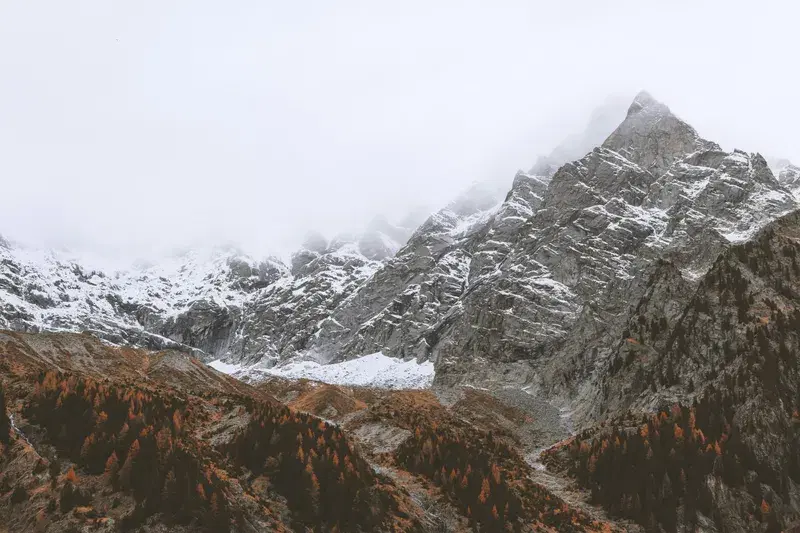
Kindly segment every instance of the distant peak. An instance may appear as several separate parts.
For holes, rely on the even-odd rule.
[[[630,116],[646,108],[659,107],[668,112],[669,110],[665,105],[655,99],[646,91],[641,91],[636,96],[628,109],[627,116]]]
[[[306,235],[302,245],[303,249],[314,252],[321,253],[325,252],[329,244],[326,238],[318,232],[314,231],[309,231]]]
[[[666,171],[673,163],[696,151],[711,149],[719,149],[718,145],[702,139],[691,126],[673,114],[667,106],[653,98],[648,92],[642,91],[635,97],[628,110],[626,118],[605,141],[602,146],[619,153],[628,159],[659,175]]]
[[[647,91],[642,89],[634,98],[633,103],[638,105],[645,106],[653,104],[657,104],[659,102]]]
[[[540,156],[528,173],[530,174],[548,177],[552,176],[558,168],[567,163],[582,158],[603,142],[618,126],[630,105],[629,96],[611,95],[606,98],[602,104],[593,110],[586,125],[583,130],[569,135],[546,156]]]

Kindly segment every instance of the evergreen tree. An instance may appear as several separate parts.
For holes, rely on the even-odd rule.
[[[7,444],[9,443],[11,430],[10,420],[7,413],[5,393],[2,383],[0,383],[0,443]]]

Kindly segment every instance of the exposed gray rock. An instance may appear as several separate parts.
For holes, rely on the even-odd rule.
[[[800,210],[774,221],[747,242],[724,249],[708,272],[694,283],[686,283],[671,263],[661,263],[649,278],[648,289],[631,316],[623,338],[617,340],[613,355],[597,373],[602,384],[595,402],[594,419],[617,420],[628,413],[648,412],[675,404],[691,405],[699,399],[711,399],[715,414],[732,437],[724,444],[738,458],[734,464],[729,453],[706,479],[714,510],[713,521],[718,530],[742,532],[764,531],[764,521],[752,520],[752,509],[767,500],[771,508],[770,520],[783,531],[800,516],[800,501],[797,490],[800,472],[796,467],[800,444],[797,438],[799,379],[797,360],[800,342],[797,331],[800,324]],[[744,482],[728,470],[736,465],[744,477]]]
[[[407,244],[326,318],[320,323],[319,334],[315,336],[311,351],[319,358],[325,361],[380,351],[403,358],[425,356],[428,349],[424,334],[434,324],[457,302],[465,287],[469,276],[471,255],[469,248],[473,233],[485,227],[499,201],[497,191],[484,185],[476,185],[446,207],[433,215],[414,233]]]
[[[232,248],[180,254],[157,264],[145,264],[122,270],[89,269],[78,259],[62,253],[36,251],[4,242],[0,250],[0,327],[27,331],[54,330],[89,331],[112,343],[137,345],[153,349],[176,347],[196,352],[205,359],[224,358],[243,361],[274,360],[298,354],[304,350],[319,321],[329,316],[333,309],[377,268],[378,260],[393,254],[415,229],[392,225],[384,219],[376,219],[364,234],[353,236],[340,235],[329,242],[319,234],[309,234],[302,249],[293,255],[291,270],[276,259],[257,261]]]
[[[794,194],[796,198],[800,198],[800,168],[789,161],[785,159],[770,162],[770,166],[778,180],[785,188]]]
[[[647,291],[647,276],[658,260],[667,257],[688,280],[698,278],[728,244],[749,238],[758,228],[795,207],[795,199],[775,179],[761,156],[736,152],[728,154],[698,136],[693,129],[647,95],[637,96],[626,118],[604,144],[580,160],[563,166],[553,177],[538,209],[523,226],[510,252],[492,274],[474,279],[452,310],[435,327],[428,355],[437,362],[437,383],[447,385],[463,382],[508,384],[510,378],[550,397],[572,398],[583,410],[595,393],[593,376],[609,355],[610,347],[617,342],[634,307]]]
[[[625,119],[603,144],[603,147],[619,153],[629,160],[658,176],[668,169],[673,163],[696,151],[719,150],[719,145],[702,139],[692,127],[671,113],[668,107],[652,98],[647,92],[640,92],[629,108]]]

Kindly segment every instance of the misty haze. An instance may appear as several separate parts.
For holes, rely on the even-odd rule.
[[[143,2],[6,2],[0,14],[0,532],[507,532],[775,533],[800,531],[800,108],[797,102],[797,8],[788,2],[525,2],[283,3]]]

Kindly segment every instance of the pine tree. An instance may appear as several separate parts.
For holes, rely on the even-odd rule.
[[[61,512],[68,512],[77,505],[80,495],[77,486],[78,479],[73,467],[71,467],[65,476],[65,483],[61,490],[59,501]]]
[[[119,472],[119,463],[118,458],[116,452],[112,452],[112,454],[108,458],[105,464],[104,474],[108,482],[112,484],[115,484],[117,480],[117,476]]]
[[[215,490],[212,494],[210,500],[210,505],[211,523],[214,524],[214,531],[228,531],[230,526],[227,508],[224,500]]]
[[[0,443],[7,444],[10,442],[11,427],[9,418],[7,412],[5,393],[2,383],[0,383]]]
[[[125,461],[119,472],[119,479],[124,488],[131,488],[132,478],[131,480],[134,464],[140,452],[140,444],[138,439],[131,444]]]
[[[77,485],[78,482],[78,478],[76,473],[74,469],[74,467],[70,467],[70,468],[65,476],[65,481],[72,484]]]
[[[95,444],[95,438],[94,434],[89,434],[84,440],[81,450],[80,455],[82,460],[84,464],[90,462],[92,458],[92,454],[93,448]]]
[[[495,485],[500,485],[500,471],[499,467],[495,464],[492,464],[491,471],[493,480]]]
[[[60,463],[57,458],[53,458],[50,462],[48,469],[51,481],[51,486],[54,490],[56,488],[61,469]]]
[[[161,494],[163,505],[168,506],[174,505],[178,503],[178,488],[177,481],[174,470],[170,470],[165,479]]]
[[[489,483],[487,478],[484,478],[482,482],[481,489],[479,496],[479,500],[481,504],[485,504],[490,495],[490,488]]]

